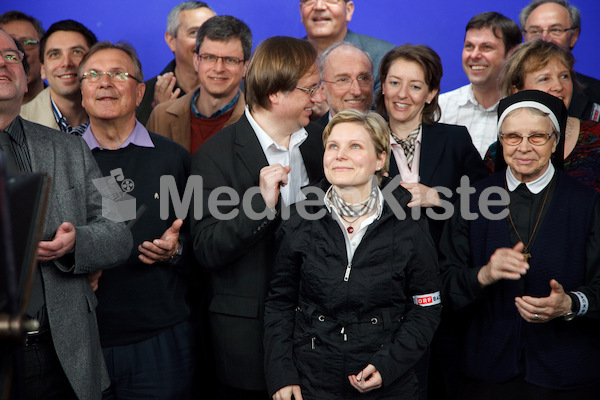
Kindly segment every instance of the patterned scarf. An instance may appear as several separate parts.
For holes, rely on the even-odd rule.
[[[341,198],[337,192],[334,186],[330,192],[330,200],[340,215],[352,217],[359,217],[367,214],[375,210],[379,202],[379,190],[375,181],[372,185],[372,190],[370,196],[364,201],[359,203],[351,204],[348,203]],[[378,178],[374,177],[373,179],[375,180]]]
[[[420,125],[413,131],[412,131],[406,139],[402,139],[397,136],[392,132],[391,134],[394,139],[403,149],[407,159],[409,169],[412,169],[412,163],[414,158],[415,146],[416,139],[421,129],[421,125]]]

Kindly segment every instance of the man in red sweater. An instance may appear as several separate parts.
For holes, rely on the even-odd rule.
[[[175,100],[160,104],[153,111],[147,125],[148,130],[170,138],[193,153],[207,140],[224,127],[232,124],[238,120],[244,112],[245,102],[244,95],[240,89],[240,84],[245,75],[252,48],[252,35],[247,25],[239,19],[229,16],[216,16],[206,21],[198,30],[194,63],[198,74],[200,85],[195,91]]]

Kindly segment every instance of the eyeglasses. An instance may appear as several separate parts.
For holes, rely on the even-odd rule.
[[[541,146],[547,143],[553,135],[553,133],[533,133],[527,136],[524,136],[517,133],[501,133],[500,138],[504,143],[510,146],[516,146],[521,144],[524,138],[527,138],[530,144],[536,146]]]
[[[309,94],[310,97],[313,97],[316,91],[317,91],[320,89],[321,85],[322,82],[320,81],[315,87],[311,88],[307,88],[296,86],[295,88],[303,91]]]
[[[542,36],[545,30],[550,36],[556,37],[560,37],[564,35],[567,31],[575,29],[572,27],[567,28],[563,28],[560,26],[556,26],[558,27],[553,27],[545,29],[538,27],[532,27],[527,30],[523,30],[523,33],[527,35],[530,38],[534,38]]]
[[[101,81],[103,76],[106,75],[111,81],[126,82],[130,78],[134,79],[136,82],[141,83],[139,79],[132,75],[126,72],[100,72],[92,70],[82,74],[81,80],[87,79],[90,82],[96,83]]]
[[[324,0],[325,3],[329,5],[336,5],[347,2],[349,0]],[[319,0],[300,0],[301,4],[305,6],[311,6],[315,4]]]
[[[24,53],[19,50],[15,49],[3,49],[5,50],[0,50],[0,54],[2,58],[5,62],[14,64],[22,62],[24,57]]]
[[[226,56],[217,56],[212,54],[208,54],[199,54],[198,56],[202,61],[211,64],[215,64],[220,58],[224,65],[232,67],[237,66],[245,60],[239,58]]]
[[[23,39],[21,40],[20,40],[25,50],[36,50],[40,42],[38,40],[32,39]]]
[[[357,81],[358,85],[362,87],[367,87],[373,85],[373,76],[369,75],[360,75],[354,79],[347,76],[338,76],[335,80],[331,81],[323,80],[323,82],[331,83],[335,85],[341,89],[349,89],[354,81]]]

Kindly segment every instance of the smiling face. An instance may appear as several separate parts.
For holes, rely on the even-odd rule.
[[[41,41],[38,33],[34,26],[30,22],[22,20],[15,20],[0,26],[4,31],[19,41],[32,40]],[[40,73],[41,67],[39,52],[39,44],[25,49],[27,60],[30,66],[30,71],[28,81],[30,83],[35,81],[41,79]]]
[[[363,112],[369,109],[373,102],[373,84],[371,63],[365,54],[359,50],[348,46],[338,48],[331,52],[327,58],[323,76],[324,81],[323,85],[328,104],[331,110],[332,115],[346,109],[355,109]],[[352,80],[351,86],[345,88],[341,87],[333,82],[341,79],[348,80]],[[358,77],[370,77],[369,81],[370,85],[361,85],[357,80]]]
[[[245,74],[247,69],[248,61],[244,61],[235,66],[228,66],[224,64],[223,59],[219,58],[215,63],[204,62],[196,55],[194,62],[200,80],[201,92],[204,91],[212,97],[219,98],[227,98],[235,96],[239,88],[240,83]],[[231,57],[243,60],[244,58],[242,45],[240,39],[234,38],[226,42],[216,41],[205,38],[199,49],[199,54],[211,54],[220,57]]]
[[[44,59],[41,70],[42,78],[47,80],[51,93],[53,97],[63,97],[78,96],[80,88],[79,80],[77,74],[79,65],[83,57],[89,50],[87,42],[84,36],[78,32],[70,31],[57,31],[49,36],[46,43],[44,55]]]
[[[568,109],[572,98],[573,90],[573,83],[569,68],[556,58],[550,60],[546,66],[539,70],[525,74],[523,82],[523,86],[522,90],[539,90],[550,94],[561,99]]]
[[[464,45],[462,55],[462,61],[463,69],[469,80],[475,86],[480,86],[485,88],[497,86],[497,81],[505,55],[505,47],[501,38],[497,38],[491,28],[484,28],[480,29],[470,29],[466,32]]]
[[[165,35],[165,40],[171,50],[174,54],[177,65],[186,69],[192,69],[194,66],[194,54],[196,42],[196,35],[198,30],[203,23],[210,18],[216,15],[213,11],[205,7],[200,8],[184,10],[180,12],[179,17],[180,25],[177,31],[176,38],[167,32]]]
[[[304,25],[307,33],[307,37],[311,40],[329,40],[331,43],[343,40],[347,31],[347,23],[351,21],[352,15],[354,11],[354,3],[351,1],[338,0],[337,4],[329,4],[323,0],[317,0],[311,4],[300,1],[301,21]]]
[[[370,194],[373,175],[384,166],[386,156],[385,152],[377,155],[370,133],[360,124],[352,122],[341,122],[333,127],[325,144],[325,150],[323,160],[324,169],[327,180],[337,188],[342,189],[353,188],[359,190],[361,200],[367,198]]]
[[[22,99],[27,90],[27,78],[22,63],[8,63],[0,56],[0,113],[17,116],[19,112]],[[0,31],[0,50],[6,50],[10,49],[18,50],[12,37],[5,32]]]
[[[399,58],[391,64],[385,80],[382,85],[385,106],[390,119],[390,125],[395,133],[394,126],[405,127],[409,132],[415,129],[421,123],[424,106],[427,102],[431,102],[437,93],[437,90],[430,90],[425,81],[425,77],[424,72],[418,63]]]
[[[556,137],[554,134],[551,139],[545,144],[540,146],[533,146],[525,137],[520,144],[515,146],[510,146],[501,141],[504,158],[512,173],[519,181],[524,183],[533,181],[541,176],[548,169],[550,157],[556,149]],[[534,133],[553,133],[553,126],[548,116],[535,115],[526,109],[519,109],[508,115],[504,120],[500,130],[503,134],[510,133],[516,133],[524,136],[528,136]]]
[[[83,79],[81,88],[82,94],[82,104],[90,118],[92,125],[104,120],[110,120],[118,122],[129,123],[135,119],[135,110],[141,101],[145,87],[143,83],[139,83],[131,77],[125,82],[110,79],[107,75],[102,75],[100,82],[91,82],[87,79]],[[97,72],[126,72],[133,76],[135,71],[133,62],[125,52],[117,49],[104,49],[96,52],[89,57],[82,69],[84,73],[93,70]]]

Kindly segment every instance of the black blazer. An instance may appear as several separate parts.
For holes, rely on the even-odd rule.
[[[486,168],[478,152],[474,146],[472,140],[466,127],[462,126],[439,123],[431,125],[423,124],[419,171],[420,183],[430,187],[441,186],[452,190],[452,196],[448,197],[440,193],[440,198],[453,203],[458,197],[455,190],[459,187],[461,177],[465,175],[469,177],[471,184],[488,176],[489,172]],[[441,236],[444,221],[439,221],[428,218],[431,235],[437,245]],[[393,153],[390,162],[390,177],[397,176],[399,172]],[[438,213],[444,211],[440,209]]]
[[[270,272],[275,253],[274,231],[280,220],[279,216],[271,220],[266,217],[255,221],[246,214],[241,206],[218,207],[221,213],[238,210],[238,214],[230,220],[220,220],[211,214],[208,204],[209,195],[213,189],[224,186],[234,189],[241,200],[248,189],[259,187],[259,173],[268,163],[258,140],[245,115],[234,124],[221,130],[194,153],[192,164],[192,175],[199,175],[203,178],[202,207],[202,216],[197,219],[192,215],[191,225],[195,256],[202,266],[210,270],[209,323],[218,379],[223,383],[244,390],[265,390],[263,358],[263,336],[264,302],[267,293]],[[308,137],[300,148],[310,182],[323,177],[323,165],[322,127],[312,123],[306,127]],[[266,206],[257,189],[251,203],[255,212],[262,212]]]

